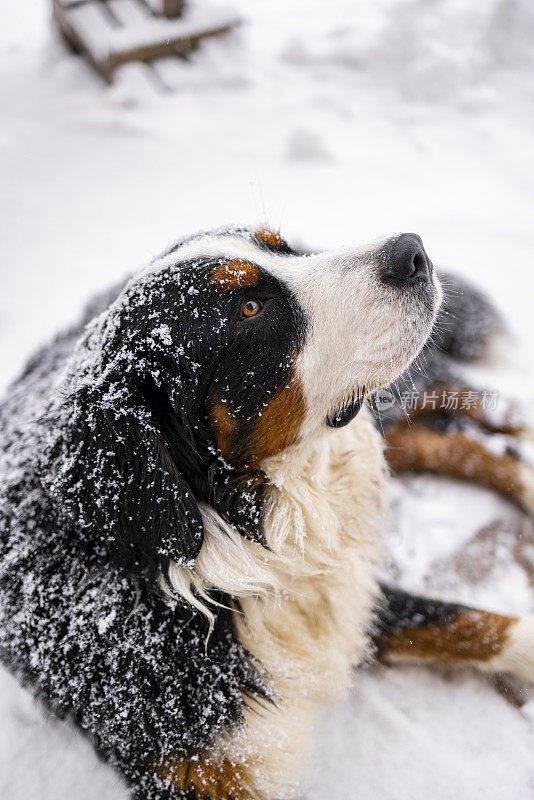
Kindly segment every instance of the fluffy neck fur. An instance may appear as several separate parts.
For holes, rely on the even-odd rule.
[[[294,797],[305,755],[309,752],[318,705],[344,696],[350,685],[352,668],[365,657],[368,644],[367,635],[376,593],[371,567],[380,533],[384,530],[385,514],[382,506],[384,471],[381,440],[364,410],[354,422],[342,430],[328,430],[321,438],[292,448],[262,464],[272,488],[265,508],[266,536],[270,551],[242,538],[206,507],[203,511],[206,534],[204,545],[192,572],[174,565],[169,573],[173,588],[197,603],[192,587],[201,598],[212,586],[239,598],[243,614],[235,612],[238,634],[244,645],[259,659],[280,699],[273,709],[245,707],[246,724],[241,732],[220,745],[224,755],[246,768],[256,798]]]

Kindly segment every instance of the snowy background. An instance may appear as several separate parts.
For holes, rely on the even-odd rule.
[[[173,239],[197,229],[231,223],[269,223],[289,238],[318,249],[401,230],[420,232],[432,260],[477,280],[498,301],[515,336],[508,364],[496,372],[480,369],[472,373],[491,387],[519,395],[527,409],[534,399],[531,356],[534,339],[532,253],[534,249],[534,5],[531,0],[244,0],[234,3],[245,23],[235,34],[206,43],[188,62],[172,61],[160,68],[167,91],[136,67],[126,69],[112,88],[104,86],[81,60],[68,54],[51,29],[47,0],[2,0],[0,34],[0,212],[3,233],[0,266],[0,383],[3,390],[33,348],[75,317],[89,295],[146,261]],[[514,686],[506,693],[468,671],[453,674],[412,668],[361,671],[349,703],[326,714],[307,800],[420,800],[534,798],[534,693]],[[393,574],[404,587],[514,613],[534,608],[534,531],[528,518],[488,492],[451,481],[419,477],[395,481],[392,492],[399,532],[392,538]],[[0,671],[0,798],[7,800],[123,800],[127,795],[112,772],[96,760],[89,744],[67,725],[48,718],[8,674]]]

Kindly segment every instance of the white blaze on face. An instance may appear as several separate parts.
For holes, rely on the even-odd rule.
[[[387,243],[386,239],[367,246],[281,262],[276,272],[289,286],[306,314],[309,327],[304,345],[297,358],[296,371],[302,383],[308,407],[305,427],[309,433],[319,425],[323,425],[328,414],[338,409],[364,388],[368,393],[388,384],[400,375],[418,354],[431,331],[442,297],[440,285],[434,275],[428,283],[399,286],[384,282],[380,275],[383,268],[380,257],[381,248]]]
[[[295,367],[296,374],[302,385],[308,410],[300,435],[307,435],[324,428],[327,417],[364,388],[369,393],[388,384],[402,373],[421,350],[432,328],[443,295],[435,273],[429,281],[403,285],[395,285],[382,279],[384,265],[382,259],[383,247],[398,237],[386,237],[373,243],[350,247],[337,251],[308,256],[291,256],[266,251],[239,235],[213,235],[187,243],[153,265],[152,270],[179,260],[203,257],[250,260],[286,284],[304,312],[307,324],[305,340],[297,356]]]

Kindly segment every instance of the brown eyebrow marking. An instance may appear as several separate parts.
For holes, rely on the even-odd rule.
[[[254,233],[255,238],[271,249],[278,250],[288,250],[287,242],[278,233],[266,228],[260,228]]]
[[[256,286],[259,280],[260,274],[258,268],[250,262],[242,259],[236,259],[222,262],[215,267],[212,273],[211,280],[221,291],[230,291],[243,288]]]

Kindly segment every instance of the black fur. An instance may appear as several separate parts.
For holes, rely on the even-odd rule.
[[[449,623],[465,612],[469,611],[468,607],[459,604],[441,601],[420,596],[415,596],[397,588],[381,583],[382,601],[379,611],[375,634],[375,640],[379,640],[382,636],[392,633],[396,633],[408,629],[415,629]]]
[[[172,560],[191,566],[202,546],[203,528],[198,502],[208,503],[246,535],[261,541],[261,487],[220,458],[209,427],[206,400],[216,391],[244,424],[241,442],[244,458],[248,443],[246,427],[285,381],[303,323],[275,280],[265,275],[253,296],[278,296],[281,302],[267,301],[262,320],[240,321],[239,314],[244,293],[218,294],[208,278],[218,263],[205,262],[170,265],[129,284],[104,316],[90,324],[72,359],[61,405],[50,414],[50,489],[65,519],[92,536],[103,536],[124,567],[145,567],[153,575]],[[272,334],[284,330],[284,337]]]

